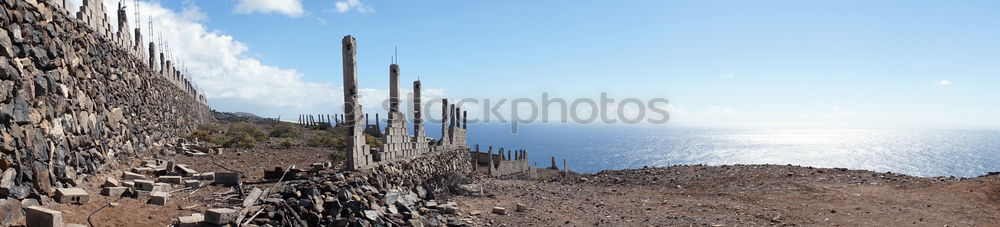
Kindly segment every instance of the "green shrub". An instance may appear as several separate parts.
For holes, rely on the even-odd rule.
[[[302,133],[302,129],[298,127],[291,126],[285,125],[277,125],[271,127],[270,131],[269,136],[273,137],[282,138],[296,138],[301,137]]]
[[[197,126],[197,130],[201,130],[209,133],[210,134],[219,133],[223,133],[225,129],[221,126],[216,124],[201,124]]]
[[[257,142],[254,137],[247,133],[242,131],[231,131],[226,133],[224,137],[220,141],[223,147],[230,148],[253,148],[257,146]]]
[[[313,147],[328,147],[341,148],[346,147],[346,142],[344,137],[338,137],[331,133],[326,131],[322,131],[312,135],[308,140],[307,138],[306,145]]]
[[[280,141],[279,145],[284,148],[288,148],[297,147],[298,145],[297,143],[290,139],[287,138]]]
[[[376,137],[369,135],[365,134],[366,144],[367,144],[372,147],[380,147],[382,144],[381,140]]]
[[[230,124],[228,129],[226,132],[227,135],[232,134],[238,134],[242,133],[251,136],[254,141],[260,142],[268,140],[267,135],[263,132],[256,126],[246,123],[233,123],[235,124]]]
[[[184,137],[185,139],[190,140],[195,140],[209,142],[214,142],[213,137],[209,131],[203,130],[198,129],[200,130],[195,130],[193,131],[189,134]]]
[[[265,141],[268,139],[267,135],[256,126],[246,123],[236,123],[232,124],[229,124],[227,129],[225,130],[225,134],[215,140],[214,142],[228,148],[252,148],[257,147],[257,143]]]

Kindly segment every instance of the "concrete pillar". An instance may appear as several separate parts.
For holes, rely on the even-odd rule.
[[[442,104],[442,129],[441,134],[442,138],[441,141],[441,145],[446,145],[449,143],[448,138],[449,138],[448,133],[448,123],[449,119],[448,110],[448,101],[447,99],[443,99]]]
[[[493,174],[494,165],[493,156],[493,151],[492,146],[489,146],[488,151],[489,152],[488,159],[488,173],[491,177]]]
[[[162,74],[166,66],[165,63],[164,53],[160,52],[159,57],[159,66],[160,66],[158,70],[156,70]]]
[[[413,100],[413,108],[414,142],[423,143],[425,135],[423,125],[422,115],[421,90],[421,83],[419,80],[413,82],[413,90],[414,94],[412,98]]]
[[[359,118],[362,114],[361,107],[358,102],[358,96],[356,62],[356,41],[354,37],[347,35],[342,40],[344,96],[344,111],[346,123],[350,128],[348,131],[349,140],[348,141],[349,152],[348,169],[355,170],[363,168],[369,165],[371,161],[371,157],[361,128],[358,122]]]
[[[156,64],[156,58],[155,54],[156,50],[155,44],[154,42],[150,42],[149,45],[149,65],[152,70],[156,70],[160,67],[157,65]]]
[[[449,106],[449,116],[451,116],[449,119],[449,127],[454,127],[456,122],[455,121],[456,114],[455,110],[455,106],[456,105],[452,104],[450,105]]]
[[[393,115],[391,114],[399,112],[399,92],[398,83],[400,71],[398,64],[390,64],[390,79],[389,77],[390,84],[389,111],[389,122],[392,122],[398,119],[392,119]]]
[[[473,170],[477,170],[478,168],[478,160],[480,156],[480,149],[478,144],[476,144],[475,147],[475,151],[473,154]]]

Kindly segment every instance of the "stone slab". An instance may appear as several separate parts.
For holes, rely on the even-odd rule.
[[[25,209],[26,219],[26,223],[28,227],[63,227],[62,212],[46,208],[39,206],[32,206]]]
[[[198,227],[205,219],[203,214],[197,213],[191,214],[193,215],[179,217],[178,220],[177,226],[180,227]]]
[[[223,225],[228,224],[234,222],[237,218],[237,211],[229,208],[215,208],[206,210],[205,217],[205,221],[212,224]]]
[[[105,187],[103,188],[102,189],[101,194],[105,196],[118,197],[122,196],[127,190],[129,188],[125,187]]]
[[[80,188],[57,188],[56,191],[55,198],[58,203],[67,204],[85,204],[89,199],[89,194],[84,189]]]
[[[164,192],[155,191],[150,193],[150,197],[149,204],[164,206],[167,202],[167,200],[169,197],[169,193],[165,192]]]
[[[215,178],[214,182],[219,185],[226,186],[230,186],[239,185],[240,179],[240,173],[236,172],[218,172],[220,173],[215,173]]]
[[[123,173],[122,178],[123,180],[127,181],[131,181],[145,179],[145,176],[141,174],[126,171],[126,172]]]
[[[154,188],[154,182],[149,180],[134,180],[135,187],[137,190],[144,191],[152,191]]]
[[[182,184],[183,182],[183,178],[180,176],[161,176],[157,178],[157,182],[160,182],[174,184]]]

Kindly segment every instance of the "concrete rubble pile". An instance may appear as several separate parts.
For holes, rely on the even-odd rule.
[[[428,154],[410,160],[384,164],[362,171],[333,172],[329,171],[298,171],[292,180],[285,179],[274,187],[249,189],[242,203],[227,207],[210,208],[203,214],[197,213],[177,218],[177,226],[244,224],[251,226],[383,226],[466,225],[471,223],[457,218],[458,204],[452,201],[436,201],[441,195],[450,193],[456,185],[468,181],[471,165],[467,154],[457,150],[453,151]]]
[[[62,192],[74,192],[60,189],[77,187],[82,181],[114,164],[129,159],[191,131],[198,124],[210,121],[211,115],[208,107],[196,92],[178,84],[176,72],[141,58],[134,50],[126,48],[72,15],[53,0],[2,0],[0,4],[0,123],[0,199],[19,200],[50,197]]]

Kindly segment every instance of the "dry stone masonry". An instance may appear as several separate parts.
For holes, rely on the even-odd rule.
[[[143,151],[168,143],[181,134],[189,132],[198,124],[210,121],[211,115],[205,99],[178,70],[169,65],[154,59],[156,49],[153,43],[149,44],[148,59],[139,35],[130,35],[124,13],[119,13],[120,30],[112,34],[102,1],[86,0],[76,16],[68,15],[63,0],[2,0],[0,14],[0,80],[0,170],[4,171],[0,182],[0,197],[21,199],[31,194],[53,196],[57,189],[75,187],[84,176],[103,170],[105,165],[130,158]]]

